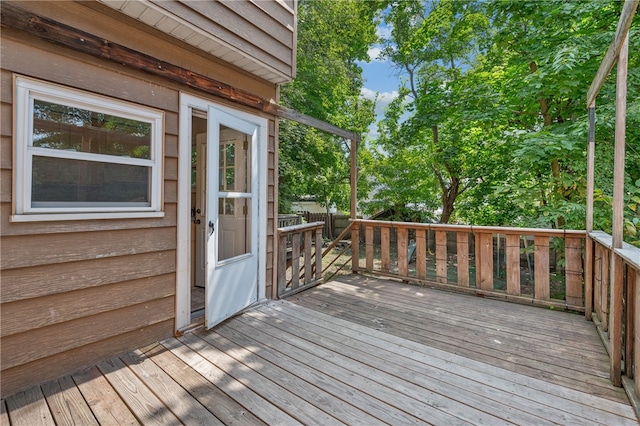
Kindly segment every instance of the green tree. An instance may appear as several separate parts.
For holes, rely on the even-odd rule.
[[[404,198],[395,201],[398,205],[404,203],[431,208],[434,198],[438,199],[439,221],[445,223],[452,219],[457,200],[468,191],[482,192],[478,187],[488,185],[486,176],[495,170],[496,155],[502,148],[490,146],[496,139],[489,136],[497,131],[502,110],[499,103],[500,94],[493,86],[497,80],[493,73],[500,75],[500,69],[490,73],[475,69],[473,65],[481,61],[481,41],[488,35],[489,25],[482,2],[442,0],[431,2],[414,1],[394,3],[384,19],[393,29],[384,53],[407,77],[406,87],[396,104],[390,109],[380,128],[382,136],[375,142],[379,149],[380,169],[391,176],[404,174],[408,180],[386,183],[395,185],[386,189],[391,194],[402,194]]]
[[[609,1],[571,2],[557,1],[491,2],[492,19],[496,34],[488,55],[493,63],[503,66],[506,77],[503,92],[512,112],[510,137],[516,147],[511,151],[509,179],[497,188],[499,194],[512,196],[526,213],[520,219],[530,225],[585,228],[587,114],[586,94],[603,56],[612,40],[622,3]],[[610,231],[610,201],[612,172],[615,77],[614,71],[598,98],[598,118],[596,186],[598,190],[596,217],[596,227]],[[638,218],[633,200],[637,198],[638,163],[638,126],[638,107],[639,71],[637,55],[632,55],[629,68],[629,85],[627,179],[627,215],[626,230],[631,239],[637,232]],[[631,37],[631,52],[638,50],[638,41]]]
[[[374,119],[374,107],[373,102],[360,98],[360,91],[363,86],[362,70],[357,62],[368,60],[367,50],[376,40],[376,13],[379,3],[351,0],[301,0],[298,7],[297,75],[294,81],[282,87],[281,96],[282,104],[345,129],[364,134]],[[328,208],[335,203],[340,209],[349,209],[349,144],[339,138],[292,123],[282,122],[280,130],[279,210],[286,211],[292,201],[301,196],[313,196]]]

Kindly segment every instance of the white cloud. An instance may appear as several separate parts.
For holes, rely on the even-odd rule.
[[[384,25],[382,24],[377,27],[377,31],[376,31],[378,38],[383,39],[389,39],[391,38],[392,26],[390,25]]]
[[[378,62],[385,62],[388,60],[385,58],[380,57],[382,50],[380,47],[375,46],[371,48],[370,48],[367,53],[371,61]]]
[[[386,58],[382,56],[382,49],[380,45],[376,45],[371,48],[366,52],[369,56],[369,60],[373,62],[388,62],[390,61]]]
[[[372,100],[376,102],[376,112],[379,116],[384,112],[384,108],[386,108],[393,100],[399,96],[398,91],[386,92],[377,92],[365,87],[361,88],[361,95],[363,98]]]
[[[371,100],[375,102],[375,107],[376,121],[370,126],[368,135],[370,139],[376,139],[378,136],[377,122],[383,118],[385,110],[392,101],[399,96],[398,91],[386,92],[377,92],[368,88],[364,87],[361,90],[361,97]]]

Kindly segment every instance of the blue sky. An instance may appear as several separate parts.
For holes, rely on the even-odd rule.
[[[394,98],[398,96],[398,89],[401,82],[401,78],[398,74],[398,70],[394,69],[387,60],[380,59],[379,55],[381,47],[379,44],[369,49],[370,62],[360,62],[359,64],[362,68],[365,81],[361,94],[364,98],[375,100],[377,93],[376,113],[378,121],[383,118],[385,109]],[[389,27],[380,26],[378,30],[378,36],[384,38],[389,37]],[[375,138],[377,134],[377,123],[373,123],[370,129],[369,137]]]

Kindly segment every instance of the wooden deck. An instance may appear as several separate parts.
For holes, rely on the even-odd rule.
[[[25,391],[3,399],[0,423],[17,425],[56,424],[284,424],[366,424],[468,424],[489,425],[512,424],[638,425],[635,415],[623,391],[608,384],[608,358],[592,324],[579,315],[450,293],[359,276],[349,276],[298,294],[286,300],[268,302],[230,320],[212,330],[197,332],[103,362],[95,367]]]

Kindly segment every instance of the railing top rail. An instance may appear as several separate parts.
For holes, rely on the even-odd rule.
[[[640,249],[629,244],[623,242],[623,247],[619,249],[615,249],[615,252],[636,270],[640,271]],[[612,249],[612,236],[602,231],[595,231],[590,233],[589,234],[590,238],[610,250]]]
[[[428,223],[406,222],[382,221],[374,220],[352,219],[352,221],[365,225],[401,228],[426,229],[456,232],[457,231],[463,231],[474,233],[486,233],[507,234],[526,235],[549,236],[586,236],[586,231],[582,230],[549,229],[541,228],[525,228],[509,227],[487,226],[458,225],[452,224],[440,224]]]
[[[313,222],[311,223],[295,225],[279,228],[278,229],[278,233],[281,235],[297,232],[316,229],[324,227],[324,222]]]

